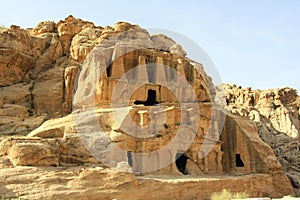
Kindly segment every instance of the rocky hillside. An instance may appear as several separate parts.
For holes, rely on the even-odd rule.
[[[34,29],[23,29],[17,26],[13,25],[9,28],[0,27],[0,117],[0,129],[2,135],[25,135],[40,125],[46,120],[51,118],[60,117],[71,112],[74,84],[81,63],[92,49],[98,44],[104,41],[108,46],[107,38],[112,38],[122,32],[135,29],[138,32],[135,34],[128,32],[133,38],[137,38],[141,43],[140,45],[147,45],[149,47],[164,51],[174,52],[179,55],[187,54],[171,39],[163,35],[157,35],[150,37],[149,33],[135,25],[123,22],[116,23],[114,27],[108,26],[104,27],[96,26],[92,23],[69,16],[69,17],[56,23],[49,21],[39,23]],[[107,52],[107,57],[111,54],[113,49],[111,47]],[[107,59],[108,64],[111,58]]]
[[[124,22],[118,22],[113,26],[99,26],[70,16],[56,23],[49,21],[42,22],[32,29],[23,29],[14,25],[9,28],[0,27],[0,197],[31,199],[100,199],[141,199],[146,196],[152,199],[208,199],[212,193],[226,188],[235,192],[247,191],[252,197],[294,195],[294,189],[299,188],[299,144],[299,99],[295,90],[287,89],[265,92],[248,90],[226,85],[226,108],[237,115],[227,113],[214,102],[216,91],[210,77],[206,74],[202,65],[189,59],[181,46],[165,35],[151,35],[141,27]],[[105,133],[99,136],[94,124]],[[156,171],[148,170],[153,166],[157,167]],[[282,166],[289,173],[287,178]],[[162,148],[167,151],[155,153]],[[186,82],[179,82],[181,76]],[[114,93],[117,84],[119,90]],[[169,148],[169,143],[176,143]],[[132,71],[136,66],[140,68]],[[120,117],[123,121],[118,123]],[[169,88],[163,84],[169,84]]]
[[[288,136],[294,138],[299,137],[300,133],[300,98],[298,95],[296,90],[291,88],[274,89],[266,90],[252,90],[250,87],[246,88],[239,87],[235,85],[231,85],[223,85],[223,89],[225,90],[226,108],[232,112],[247,117],[255,122],[263,122],[268,124],[278,131],[284,133]]]
[[[113,27],[98,27],[91,23],[70,16],[65,19],[56,23],[48,21],[39,23],[36,28],[24,30],[17,26],[11,26],[9,29],[5,28],[1,28],[0,37],[0,87],[0,103],[1,107],[0,112],[1,118],[0,127],[2,135],[7,135],[20,134],[25,135],[38,126],[47,119],[64,115],[71,112],[71,104],[73,92],[73,84],[78,72],[80,63],[93,48],[95,45],[105,38],[126,29],[132,28],[130,24],[124,23],[118,23]]]
[[[250,87],[246,88],[232,84],[225,84],[216,88],[221,92],[222,90],[224,97],[225,95],[226,103],[225,108],[232,113],[246,117],[255,122],[259,131],[260,137],[273,148],[278,159],[281,163],[299,194],[300,184],[300,98],[298,95],[296,90],[291,88],[274,89],[264,90],[252,90]]]

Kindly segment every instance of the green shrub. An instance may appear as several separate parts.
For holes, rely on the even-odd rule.
[[[224,200],[239,199],[248,198],[248,194],[246,192],[238,193],[232,193],[229,191],[225,189],[224,188],[221,192],[217,192],[212,194],[211,199],[212,200]]]

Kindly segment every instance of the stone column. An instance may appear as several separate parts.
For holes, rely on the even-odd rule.
[[[146,66],[146,60],[144,56],[139,56],[138,59],[138,64],[137,77],[136,79],[138,83],[149,83],[148,74]]]
[[[155,72],[154,75],[154,83],[156,84],[165,85],[166,83],[166,76],[162,57],[158,57],[157,56],[156,63],[154,71]]]
[[[117,59],[113,61],[111,68],[111,73],[110,77],[113,78],[120,78],[125,74],[125,70],[123,58],[121,57],[117,58]]]

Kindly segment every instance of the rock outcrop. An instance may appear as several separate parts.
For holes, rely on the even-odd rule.
[[[20,27],[15,26],[11,26],[11,29],[3,28],[0,29],[1,33],[0,41],[1,45],[0,51],[1,53],[0,69],[1,73],[0,78],[0,86],[8,86],[16,83],[20,83],[24,78],[27,73],[32,69],[35,62],[35,57],[37,57],[41,52],[34,53],[31,47],[33,42],[30,37],[29,33],[25,30],[20,29]]]
[[[300,98],[297,94],[297,91],[291,88],[274,89],[266,90],[253,90],[249,87],[245,88],[231,84],[218,86],[224,88],[224,94],[226,98],[226,105],[225,106],[228,111],[246,117],[255,122],[261,138],[272,147],[278,159],[279,160],[291,181],[298,196],[300,193],[300,174],[299,176],[300,168],[300,135],[299,137],[300,129],[300,101],[299,103]]]
[[[225,188],[239,192],[247,190],[251,196],[264,196],[279,197],[294,193],[292,186],[270,146],[261,140],[258,133],[262,133],[261,129],[257,129],[256,124],[247,119],[231,114],[227,114],[214,102],[216,92],[211,78],[206,74],[202,65],[189,59],[181,46],[165,35],[150,35],[144,28],[124,22],[118,22],[113,26],[100,27],[88,22],[70,16],[57,23],[46,21],[29,31],[13,26],[9,29],[2,28],[0,36],[0,90],[0,133],[7,137],[1,137],[0,150],[0,195],[32,199],[46,198],[94,198],[140,199],[144,194],[155,199],[183,198],[188,199],[207,199],[211,193]],[[294,99],[281,97],[280,94],[294,95],[293,90],[278,92],[280,103],[294,107]],[[288,130],[293,137],[299,129],[299,123],[291,121],[295,126]],[[24,191],[23,183],[29,184],[28,189]],[[286,124],[287,116],[293,115],[287,111]],[[163,187],[166,191],[160,192]],[[187,190],[192,192],[182,193]]]
[[[250,87],[246,88],[239,87],[235,85],[223,85],[222,88],[225,92],[226,100],[226,108],[233,113],[236,113],[242,116],[245,116],[252,120],[256,122],[262,122],[267,123],[275,129],[280,132],[285,133],[289,136],[293,138],[299,137],[300,131],[300,98],[297,94],[296,90],[291,88],[287,88],[266,90],[252,90]]]
[[[102,167],[92,167],[86,166],[84,167],[55,167],[40,168],[38,167],[19,167],[2,169],[0,175],[0,180],[5,180],[5,182],[0,182],[0,193],[6,198],[15,198],[20,196],[24,199],[90,199],[94,200],[101,199],[118,199],[123,200],[130,199],[134,200],[143,199],[163,200],[172,199],[185,199],[189,200],[200,199],[210,199],[211,193],[222,190],[224,186],[233,192],[240,192],[247,188],[247,192],[254,196],[264,196],[272,193],[276,196],[282,195],[278,187],[273,185],[273,181],[271,176],[261,175],[247,175],[242,177],[236,176],[205,176],[199,177],[191,176],[179,177],[158,175],[156,176],[135,176],[131,173],[122,172]]]

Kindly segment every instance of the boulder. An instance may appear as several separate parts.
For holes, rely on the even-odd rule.
[[[153,41],[154,47],[155,48],[159,50],[168,51],[170,51],[172,46],[176,44],[176,42],[172,39],[166,36],[167,35],[160,34],[155,35],[151,36],[151,40]]]
[[[178,44],[174,44],[174,45],[170,47],[170,52],[176,54],[180,56],[185,57],[187,54],[184,50],[181,45]]]
[[[0,50],[0,86],[8,86],[13,84],[22,82],[26,73],[34,67],[35,60],[34,59],[32,50],[31,45],[32,47],[32,41],[29,34],[26,30],[20,29],[12,29],[0,28],[0,41],[1,45]]]
[[[46,33],[55,33],[56,31],[56,29],[55,22],[51,21],[45,21],[41,22],[32,30],[31,35],[35,36],[40,35]]]
[[[73,59],[79,62],[81,62],[85,59],[89,52],[93,49],[96,44],[96,39],[100,37],[102,30],[102,29],[90,26],[86,26],[86,28],[84,29],[76,35],[74,37],[72,40],[71,46],[70,49],[70,54]]]
[[[23,143],[17,143],[13,145],[9,151],[9,156],[12,163],[16,166],[33,166],[31,165],[40,166],[56,166],[58,165],[57,154],[54,149],[50,145],[41,143],[37,143],[27,142],[27,141]]]
[[[69,55],[69,51],[73,37],[80,32],[81,32],[86,25],[93,26],[93,23],[84,21],[80,19],[77,19],[71,15],[64,20],[60,20],[56,25],[57,30],[62,44],[63,54],[65,55]]]

